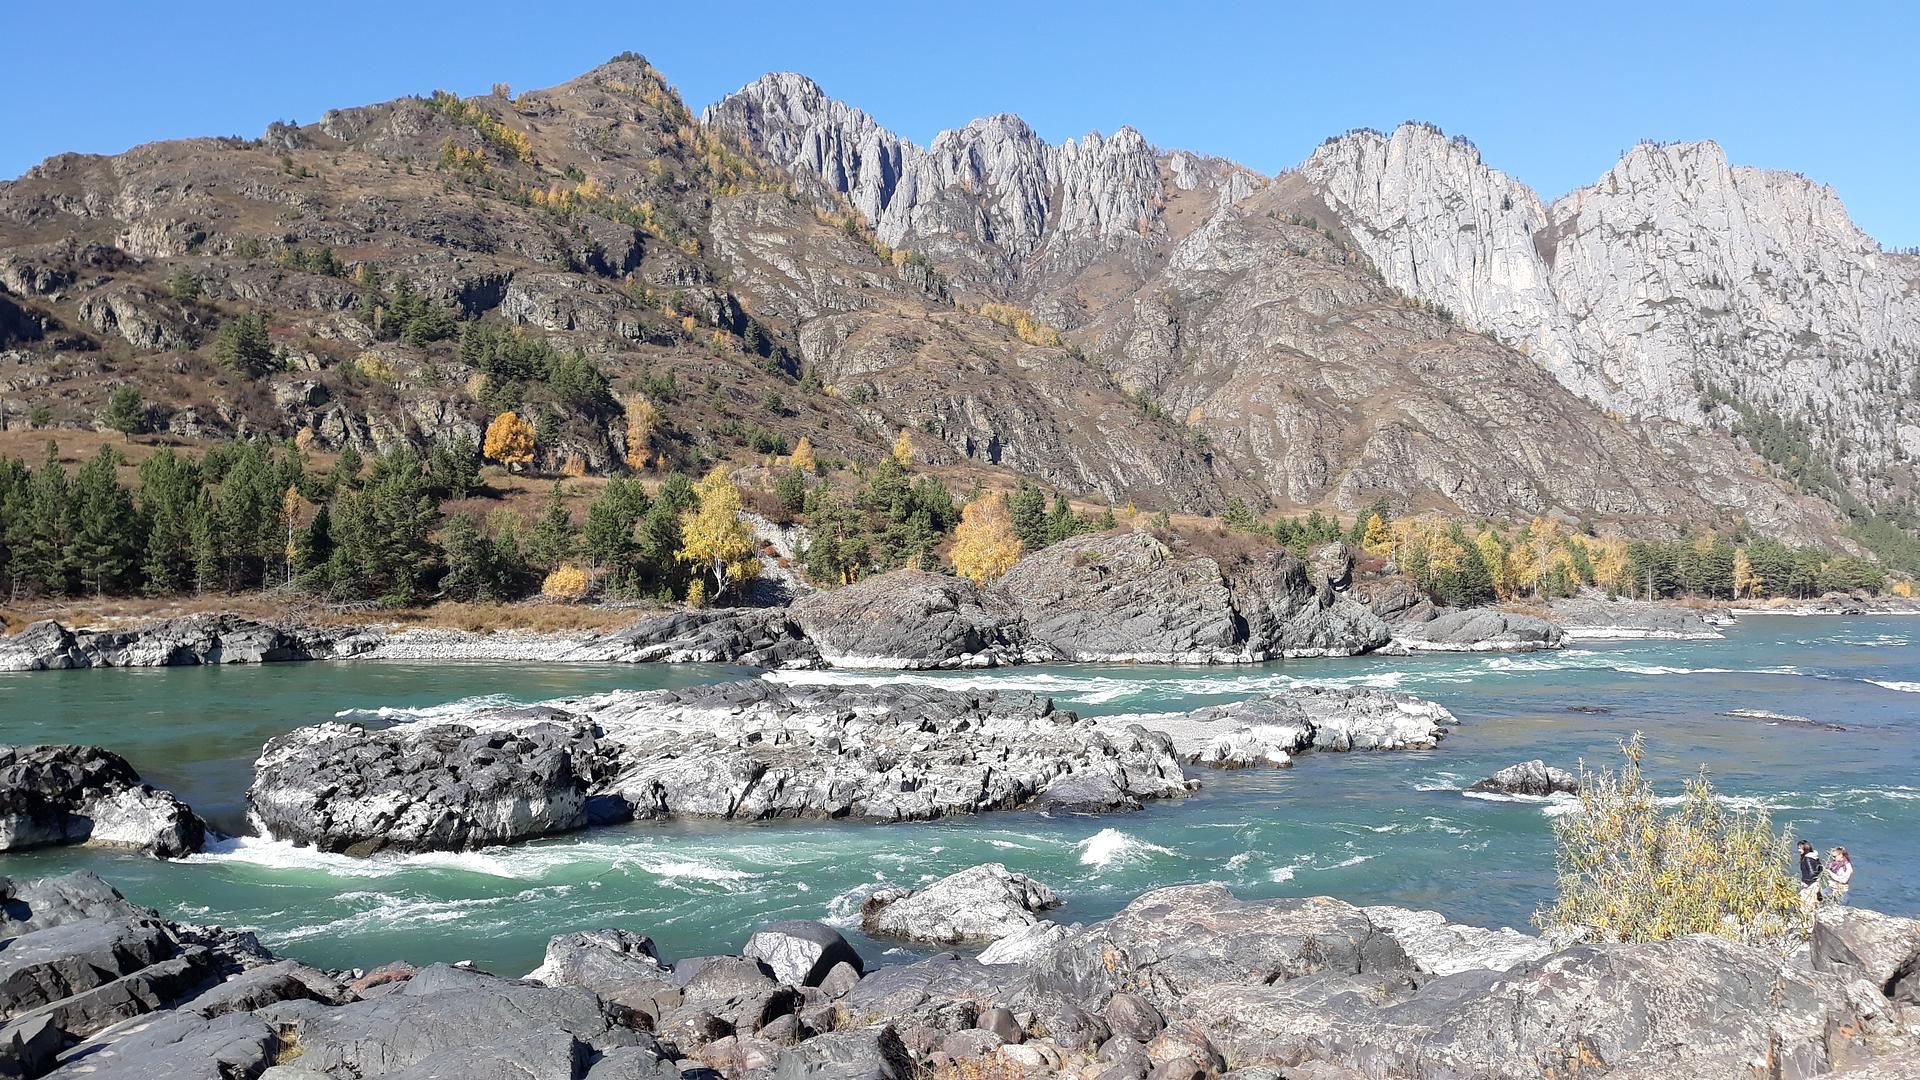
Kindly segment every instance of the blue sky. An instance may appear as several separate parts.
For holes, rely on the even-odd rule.
[[[201,134],[257,134],[274,118],[314,121],[326,109],[445,87],[469,95],[504,80],[519,90],[554,84],[629,48],[649,55],[696,109],[768,70],[799,70],[916,142],[982,114],[1017,111],[1050,140],[1132,124],[1156,144],[1222,154],[1267,173],[1297,164],[1328,134],[1422,118],[1475,141],[1488,161],[1552,198],[1596,179],[1636,140],[1718,139],[1735,162],[1798,171],[1835,186],[1863,228],[1889,246],[1920,245],[1920,74],[1920,15],[1897,4],[1665,3],[1455,5],[1387,0],[1366,5],[1053,3],[620,4],[364,3],[74,3],[9,5],[11,105],[0,115],[0,177],[11,177],[59,150],[115,152],[147,140]]]

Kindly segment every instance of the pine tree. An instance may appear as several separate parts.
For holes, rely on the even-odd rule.
[[[1071,537],[1083,531],[1083,524],[1075,514],[1064,495],[1056,495],[1046,523],[1046,543],[1051,544]]]
[[[102,447],[98,454],[79,470],[71,489],[73,529],[71,556],[84,588],[96,595],[125,588],[144,540],[142,525],[131,494],[117,480],[116,471],[121,459],[113,447]]]
[[[1048,544],[1048,521],[1044,493],[1030,481],[1023,479],[1015,491],[1004,497],[1012,529],[1026,552],[1037,551]]]
[[[216,336],[213,351],[215,361],[244,375],[257,376],[267,373],[278,366],[278,359],[269,334],[267,320],[263,313],[253,312],[242,315],[222,325]]]
[[[574,557],[578,544],[578,532],[564,503],[564,486],[556,481],[551,487],[547,503],[531,534],[526,552],[528,560],[543,574],[549,573]]]
[[[362,456],[352,443],[346,443],[341,449],[337,457],[335,465],[329,476],[328,485],[331,490],[337,493],[352,490],[358,486],[363,465]]]
[[[636,530],[652,504],[641,482],[635,479],[615,476],[589,507],[582,543],[587,559],[594,568],[608,572],[613,587],[624,589],[631,586],[636,576],[635,559],[640,549]]]
[[[66,595],[70,591],[72,519],[68,476],[59,459],[57,444],[50,439],[42,465],[34,471],[29,482],[23,515],[16,527],[20,538],[15,547],[16,580],[29,591],[50,595]]]
[[[146,407],[137,389],[130,385],[123,384],[112,391],[98,418],[102,424],[112,430],[128,435],[138,434],[146,429]]]
[[[442,592],[449,598],[465,602],[502,599],[495,592],[494,547],[469,514],[456,514],[449,518],[440,539],[446,565],[446,572],[441,583]]]

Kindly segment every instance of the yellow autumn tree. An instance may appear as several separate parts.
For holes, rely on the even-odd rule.
[[[1007,572],[1023,554],[1023,545],[1014,531],[1003,499],[982,497],[964,505],[950,557],[956,572],[980,584],[996,580]]]
[[[694,487],[698,500],[695,508],[683,512],[681,519],[683,545],[676,555],[678,559],[712,575],[715,585],[712,595],[716,600],[726,594],[729,586],[758,576],[760,564],[755,552],[753,534],[741,513],[743,504],[741,492],[728,475],[724,466],[717,466]]]
[[[1392,535],[1386,523],[1379,513],[1369,515],[1363,535],[1362,546],[1367,553],[1378,555],[1385,555],[1390,551],[1392,544]]]
[[[1628,585],[1628,548],[1625,539],[1610,535],[1588,545],[1589,558],[1593,569],[1593,584],[1612,592],[1617,592]]]
[[[547,575],[543,581],[541,591],[542,597],[567,602],[576,602],[586,597],[589,586],[589,577],[579,566],[569,563],[561,565]]]
[[[1501,538],[1489,529],[1484,529],[1475,537],[1474,544],[1493,581],[1496,594],[1503,599],[1511,596],[1514,588],[1507,556],[1507,548]]]
[[[625,461],[629,468],[637,471],[645,469],[651,460],[651,440],[660,420],[657,408],[646,398],[636,396],[623,399],[621,403],[625,418],[625,432],[626,444]]]
[[[530,463],[533,459],[535,444],[534,428],[519,417],[516,412],[510,410],[497,415],[485,431],[483,453],[486,458],[499,462],[512,470]]]
[[[1914,583],[1910,580],[1895,581],[1890,587],[1891,594],[1904,599],[1913,597],[1915,593]]]
[[[915,445],[909,430],[903,427],[893,444],[891,453],[896,462],[903,467],[911,467],[915,459]]]
[[[1745,548],[1735,550],[1733,566],[1733,589],[1735,599],[1757,596],[1765,583],[1753,569],[1751,560]]]
[[[796,443],[789,457],[789,464],[791,468],[810,474],[817,471],[817,461],[808,436],[802,435]]]

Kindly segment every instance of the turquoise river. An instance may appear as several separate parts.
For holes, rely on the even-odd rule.
[[[667,957],[736,949],[755,923],[773,917],[825,918],[843,927],[871,957],[885,950],[855,933],[858,899],[880,883],[912,884],[983,861],[999,861],[1051,883],[1066,898],[1061,920],[1099,919],[1151,887],[1217,879],[1248,897],[1315,894],[1431,908],[1472,924],[1522,926],[1553,889],[1551,820],[1564,804],[1470,798],[1460,788],[1499,767],[1538,756],[1563,766],[1616,761],[1618,739],[1643,729],[1651,741],[1650,769],[1668,791],[1703,764],[1733,801],[1764,806],[1799,834],[1855,853],[1855,902],[1905,915],[1920,913],[1920,619],[1747,616],[1723,640],[1597,642],[1542,654],[1374,657],[1237,667],[1038,667],[950,673],[829,672],[761,673],[721,667],[415,664],[371,662],[0,674],[0,742],[94,742],[123,754],[153,783],[175,790],[224,831],[240,832],[252,759],[269,736],[318,720],[454,715],[483,703],[544,701],[615,688],[649,688],[731,678],[854,681],[900,679],[1040,691],[1077,712],[1147,716],[1313,682],[1389,687],[1437,699],[1463,724],[1433,752],[1304,755],[1292,769],[1207,773],[1198,797],[1108,818],[1008,812],[925,824],[635,824],[476,853],[358,861],[245,837],[176,864],[82,847],[0,856],[0,872],[17,878],[86,867],[172,918],[253,929],[275,951],[329,967],[467,959],[508,975],[533,969],[550,934],[615,925],[651,933]],[[1738,710],[1783,714],[1845,729],[1725,715]]]

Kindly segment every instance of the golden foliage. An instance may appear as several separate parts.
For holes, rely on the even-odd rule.
[[[570,563],[561,565],[547,575],[542,583],[541,594],[545,598],[576,603],[587,595],[590,583],[587,573],[581,568]]]
[[[633,396],[621,400],[625,420],[626,464],[635,471],[646,469],[652,457],[651,442],[659,422],[659,410],[645,397]]]
[[[741,494],[723,466],[716,466],[695,487],[699,504],[681,515],[683,547],[675,555],[679,560],[700,568],[714,577],[714,598],[724,596],[730,586],[757,577],[760,568],[751,530],[741,514],[743,503]]]
[[[703,580],[696,578],[688,584],[685,596],[685,601],[689,607],[697,609],[705,606],[706,598],[705,586]]]
[[[534,160],[529,139],[524,132],[508,127],[481,107],[446,90],[435,90],[426,104],[456,122],[470,127],[490,144],[510,158],[531,164]]]
[[[1559,897],[1554,905],[1535,914],[1541,928],[1586,927],[1610,941],[1650,941],[1701,932],[1750,941],[1781,941],[1804,916],[1795,879],[1789,874],[1791,833],[1775,833],[1765,810],[1729,811],[1704,771],[1687,782],[1682,805],[1663,813],[1653,787],[1641,771],[1646,739],[1639,733],[1620,745],[1626,760],[1619,772],[1582,770],[1578,811],[1555,819]]]
[[[998,303],[984,303],[979,310],[980,315],[1013,331],[1022,341],[1032,345],[1057,348],[1062,342],[1059,332],[1027,311],[1014,305]]]
[[[1003,499],[984,497],[964,505],[950,556],[956,572],[980,584],[991,582],[1004,575],[1024,553],[1022,543],[1014,532]]]
[[[1392,534],[1381,515],[1375,512],[1369,516],[1363,535],[1362,549],[1371,554],[1384,555],[1390,551],[1392,546]]]
[[[297,449],[303,452],[310,450],[316,438],[315,432],[310,425],[299,429],[294,438],[294,444]]]
[[[1745,548],[1736,549],[1734,556],[1732,585],[1735,600],[1758,595],[1764,586],[1764,581],[1753,569],[1750,557]]]
[[[817,471],[817,460],[811,443],[807,436],[801,435],[788,458],[789,467],[811,474]]]
[[[903,467],[911,467],[914,463],[916,455],[916,448],[909,429],[903,427],[892,445],[891,455],[896,462]]]
[[[397,387],[400,381],[398,373],[392,364],[378,354],[370,351],[359,354],[354,361],[354,370],[366,377],[382,384]]]
[[[533,459],[535,444],[534,429],[511,410],[499,414],[489,425],[484,436],[483,455],[512,469],[530,463]]]
[[[1905,599],[1911,599],[1915,594],[1915,586],[1911,580],[1899,580],[1891,583],[1890,590],[1893,595]]]
[[[563,462],[559,473],[564,477],[577,478],[585,476],[587,472],[587,463],[583,457],[577,453],[570,454]]]

